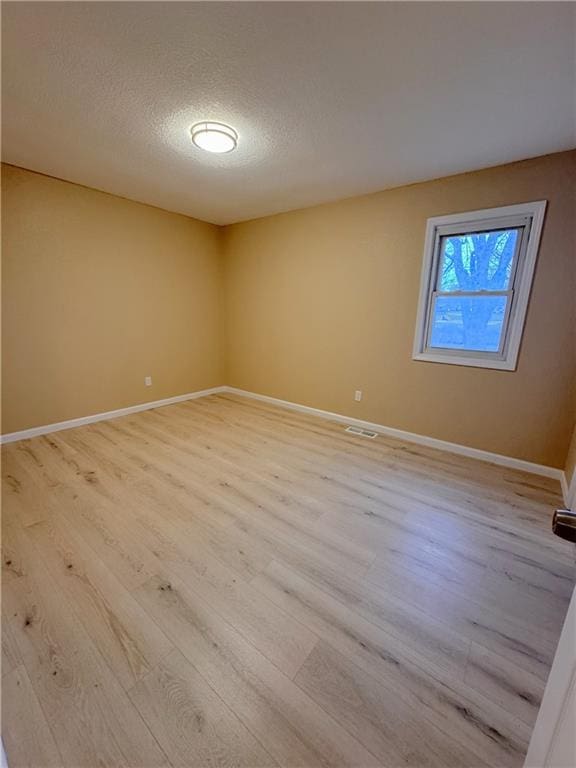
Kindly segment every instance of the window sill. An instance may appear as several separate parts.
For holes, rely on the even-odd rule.
[[[516,362],[511,360],[483,358],[484,357],[474,357],[463,355],[446,355],[441,353],[424,352],[413,355],[412,360],[419,361],[470,367],[479,367],[497,370],[512,371],[516,370]]]

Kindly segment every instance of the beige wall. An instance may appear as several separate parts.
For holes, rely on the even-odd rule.
[[[225,229],[226,338],[227,383],[245,389],[510,456],[564,468],[573,421],[576,374],[576,277],[574,183],[576,176],[576,151],[415,185],[235,225]],[[548,210],[517,372],[511,372],[411,361],[426,218],[437,215],[547,198]],[[363,389],[364,401],[355,404],[352,393]]]
[[[3,433],[132,405],[222,384],[221,332],[221,245],[218,227],[10,166],[2,166],[3,211]],[[153,387],[144,387],[144,376],[153,376]]]
[[[576,151],[406,187],[236,225],[224,229],[10,166],[3,167],[3,433],[229,383],[241,388],[556,467],[565,466],[576,406],[576,301],[575,206]],[[411,361],[411,356],[426,218],[431,216],[545,198],[549,202],[536,276],[517,372],[506,372]],[[363,402],[353,402],[354,389],[363,389]],[[144,387],[145,375],[153,376],[153,388]]]

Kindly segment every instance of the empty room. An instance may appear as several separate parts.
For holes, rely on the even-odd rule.
[[[576,758],[576,2],[141,2],[2,2],[2,648],[1,755],[3,768],[572,768]]]

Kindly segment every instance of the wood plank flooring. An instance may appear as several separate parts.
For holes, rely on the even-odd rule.
[[[3,736],[10,768],[119,766],[272,767],[358,766],[521,767],[575,579],[573,546],[552,536],[549,517],[561,501],[557,482],[382,437],[372,441],[346,433],[344,426],[231,395],[218,395],[12,444],[3,448]]]

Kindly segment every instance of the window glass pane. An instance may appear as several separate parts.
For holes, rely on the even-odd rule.
[[[444,292],[459,291],[507,290],[511,279],[513,260],[520,229],[505,229],[485,232],[445,236],[441,237],[441,254],[437,290]]]
[[[506,296],[484,296],[470,297],[437,297],[433,306],[431,322],[430,347],[492,352],[498,352],[503,329],[507,298]]]

